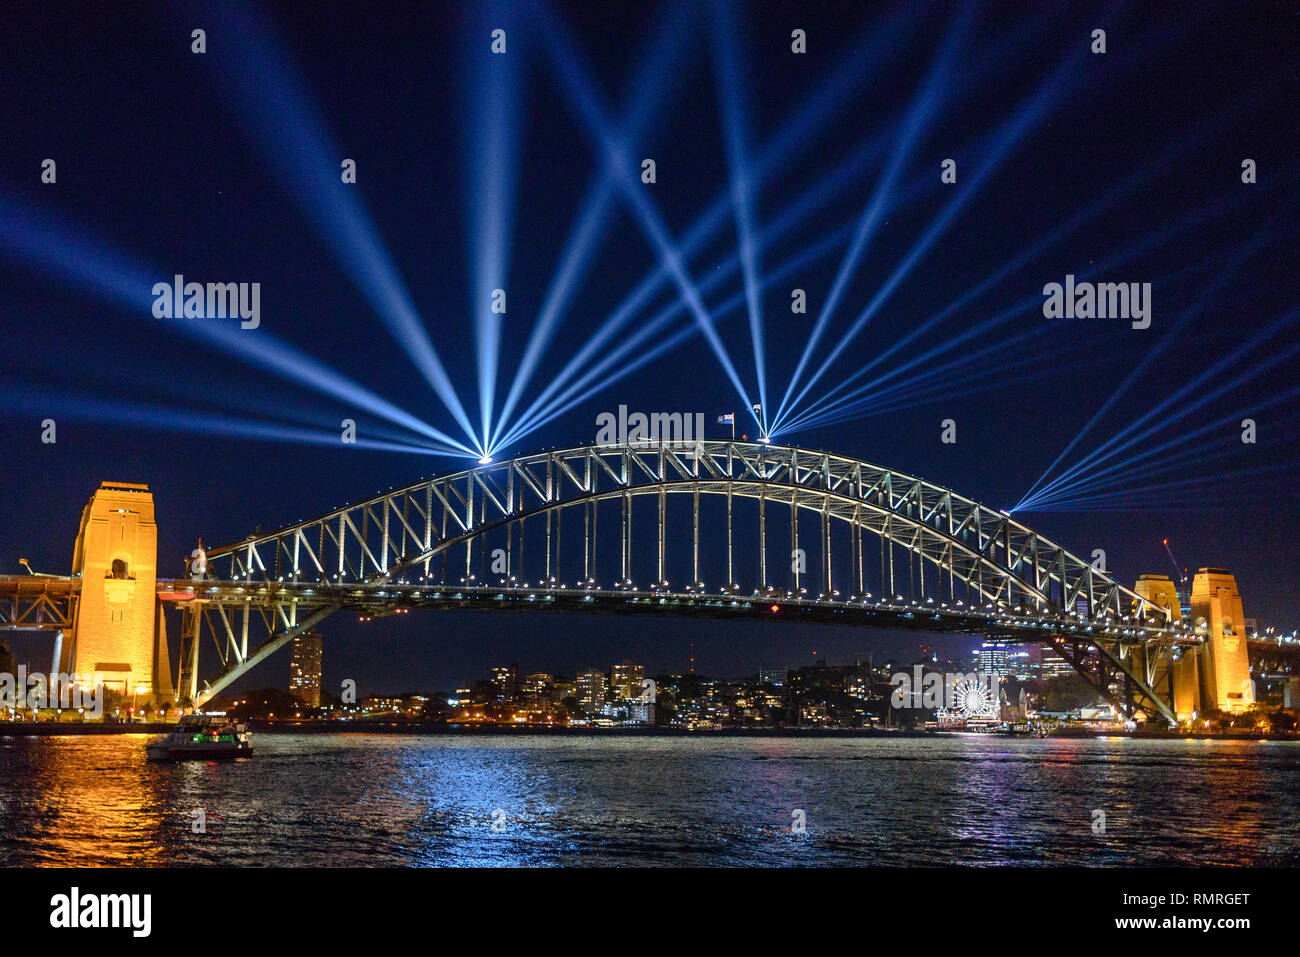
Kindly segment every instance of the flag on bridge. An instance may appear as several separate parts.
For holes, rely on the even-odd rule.
[[[718,417],[716,421],[720,424],[734,424],[735,420],[735,413],[733,412]]]

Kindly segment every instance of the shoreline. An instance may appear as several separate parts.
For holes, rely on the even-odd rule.
[[[392,734],[494,736],[550,736],[687,737],[703,735],[725,737],[869,737],[916,738],[949,736],[952,732],[935,730],[898,731],[871,729],[779,728],[740,728],[697,730],[664,727],[628,728],[545,728],[531,727],[450,725],[440,722],[267,722],[249,721],[249,731],[260,734]],[[176,725],[158,723],[130,725],[59,724],[52,722],[15,722],[0,724],[0,737],[105,735],[112,734],[165,734],[173,731]]]
[[[379,734],[496,736],[651,737],[788,738],[824,739],[831,738],[945,738],[959,735],[1038,738],[1034,735],[969,732],[934,729],[893,730],[861,728],[754,728],[692,729],[661,727],[595,728],[585,727],[563,728],[451,725],[440,722],[249,722],[250,731],[260,734]],[[158,735],[170,733],[176,726],[171,723],[105,725],[93,724],[60,724],[53,722],[16,722],[0,724],[0,738],[117,735]],[[1138,740],[1241,740],[1265,742],[1300,741],[1300,734],[1279,732],[1264,734],[1243,731],[1170,733],[1161,731],[1124,732],[1086,728],[1061,728],[1048,733],[1047,738],[1130,738]]]

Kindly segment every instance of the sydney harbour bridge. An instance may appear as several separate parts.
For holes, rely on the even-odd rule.
[[[1206,639],[1165,605],[1152,601],[1010,516],[929,481],[853,458],[773,444],[703,440],[686,446],[592,445],[496,461],[418,482],[240,542],[207,548],[178,579],[155,578],[140,619],[152,656],[151,691],[167,690],[180,702],[201,705],[288,643],[342,610],[374,618],[420,609],[664,615],[953,632],[1010,642],[1048,644],[1124,714],[1135,719],[1174,723],[1174,662]],[[74,576],[8,576],[0,580],[0,627],[72,631],[61,658],[66,671],[78,661],[78,617],[88,623],[96,580],[141,582],[133,567],[155,557],[96,555],[94,527],[141,509],[115,506],[134,495],[151,496],[145,486],[105,483],[83,516]],[[164,607],[181,609],[181,648],[173,690],[166,648]],[[96,657],[125,658],[129,652],[105,650]],[[133,681],[151,669],[136,665]]]

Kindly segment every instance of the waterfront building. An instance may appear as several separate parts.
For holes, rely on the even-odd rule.
[[[624,700],[637,699],[642,696],[642,683],[644,679],[644,666],[636,664],[626,660],[619,664],[612,666],[610,686],[616,700]]]
[[[519,682],[519,692],[523,700],[530,702],[538,702],[550,700],[554,684],[554,678],[551,674],[538,672],[524,676]]]
[[[865,700],[870,697],[871,689],[871,681],[869,677],[865,675],[854,675],[846,678],[845,689],[845,693],[850,696]]]
[[[490,679],[493,690],[493,695],[497,703],[512,703],[517,700],[519,691],[519,667],[516,662],[506,666],[495,667],[490,670]]]
[[[633,700],[628,702],[628,722],[632,724],[645,725],[654,725],[656,721],[654,702],[650,701]]]
[[[588,669],[579,673],[576,680],[577,692],[576,697],[581,708],[589,715],[601,714],[604,710],[607,685],[606,675],[603,671],[595,669]]]

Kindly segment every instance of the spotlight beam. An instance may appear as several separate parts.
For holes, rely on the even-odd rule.
[[[1064,503],[1018,507],[1014,511],[1044,512],[1049,511],[1112,511],[1128,507],[1146,510],[1185,510],[1190,507],[1189,503],[1180,500],[1176,506],[1168,506],[1168,496],[1150,497],[1150,493],[1177,489],[1185,491],[1208,485],[1215,491],[1215,503],[1220,505],[1225,501],[1222,486],[1225,481],[1279,473],[1295,473],[1300,463],[1293,461],[1245,469],[1217,471],[1212,475],[1193,477],[1177,481],[1148,485],[1125,492],[1104,493],[1072,499]],[[1258,503],[1257,497],[1246,497],[1241,504]]]
[[[1081,74],[1080,63],[1088,53],[1085,46],[1077,43],[1075,50],[1036,92],[1022,102],[1000,128],[985,161],[889,276],[866,307],[845,332],[787,409],[792,411],[815,384],[853,341],[916,264],[976,194],[984,182],[1025,135],[1042,121],[1065,95],[1075,87]],[[1124,62],[1130,68],[1138,64],[1138,59],[1131,57]],[[778,416],[777,428],[782,423]]]
[[[1042,489],[1027,501],[1046,497],[1073,487],[1072,479],[1078,480],[1086,469],[1096,467],[1183,419],[1212,401],[1234,391],[1247,382],[1300,354],[1300,341],[1287,348],[1274,347],[1269,356],[1252,363],[1217,388],[1205,390],[1202,384],[1232,370],[1237,370],[1244,357],[1268,344],[1278,333],[1289,332],[1300,314],[1300,309],[1295,309],[1272,323],[1261,332],[1233,351],[1136,420],[1063,475]],[[1195,399],[1185,406],[1174,406],[1177,402],[1194,394]],[[1139,432],[1139,427],[1158,418],[1154,424]],[[1175,409],[1168,418],[1159,419],[1170,408]],[[1093,474],[1104,475],[1117,467],[1113,467]]]
[[[610,337],[630,319],[631,314],[651,298],[659,273],[644,278],[593,337],[582,346],[561,372],[531,405],[500,445],[510,444],[535,428],[538,417],[576,391],[576,387],[568,384],[578,370],[584,370],[579,383],[590,381],[598,371],[609,367],[652,333],[657,334],[665,321],[676,315],[673,307],[658,313],[656,319],[644,324],[629,338],[625,338],[593,367],[592,360]],[[792,204],[763,231],[759,238],[760,249],[773,245],[838,193],[842,186],[858,178],[874,156],[878,143],[873,141],[858,149],[852,157]],[[830,249],[851,237],[851,224],[846,224],[823,237],[803,255],[781,267],[780,276],[794,275],[791,262],[814,262]],[[739,256],[733,255],[702,271],[707,278],[700,289],[708,293],[738,270]],[[922,193],[937,189],[934,177],[920,177],[899,197],[898,206],[912,202]],[[979,141],[971,146],[977,150],[983,143]]]
[[[870,408],[872,397],[882,393],[881,386],[919,366],[925,365],[950,352],[958,353],[958,360],[924,372],[921,377],[944,374],[947,370],[976,360],[987,354],[1008,350],[1050,333],[1055,341],[1057,337],[1051,327],[1041,327],[1006,341],[996,342],[972,354],[966,348],[967,343],[984,337],[1025,311],[1041,306],[1042,298],[1036,294],[1027,297],[989,319],[969,326],[961,333],[907,361],[896,365],[871,381],[834,400],[829,399],[843,384],[825,395],[804,414],[797,416],[783,427],[782,431],[794,431],[819,422],[824,415],[845,410]],[[1229,204],[1199,211],[1156,233],[1145,236],[1096,266],[1078,273],[1087,277],[1099,275],[1168,242],[1177,236],[1215,218],[1245,200],[1235,200]],[[1213,264],[1214,260],[1208,259],[1195,266],[1168,274],[1155,280],[1159,284],[1194,274]],[[931,326],[936,319],[951,314],[957,305],[969,299],[964,295],[922,326]],[[900,346],[896,343],[885,352],[895,353]]]
[[[64,350],[58,352],[45,348],[39,342],[27,345],[34,357],[31,367],[40,369],[42,381],[56,381],[60,374],[80,383],[95,384],[100,395],[113,394],[121,390],[123,380],[105,372],[99,363]],[[286,390],[275,399],[274,416],[278,422],[324,431],[338,436],[342,416],[356,415],[354,406],[339,406],[327,411],[309,407],[300,402],[300,393]],[[254,418],[267,416],[266,404],[258,397],[255,386],[223,376],[204,385],[203,394],[205,411],[210,411],[216,406]],[[160,407],[167,408],[194,400],[194,392],[187,380],[169,376],[136,383],[139,401],[163,403]],[[381,420],[367,420],[363,430],[366,436],[403,446],[411,444],[412,437]],[[448,448],[450,454],[467,455],[465,450]],[[419,447],[436,448],[432,444]]]
[[[542,356],[552,341],[569,301],[594,263],[593,253],[610,219],[616,194],[615,171],[606,164],[601,167],[598,179],[588,190],[566,240],[560,263],[554,274],[493,432],[486,444],[490,452],[502,444],[500,437],[531,379]],[[658,113],[671,88],[672,64],[678,59],[683,46],[686,6],[674,5],[672,18],[659,33],[646,65],[638,70],[641,80],[627,112],[629,118],[620,134],[623,139],[632,141],[640,138]]]
[[[638,224],[672,278],[719,362],[752,415],[752,403],[693,281],[689,276],[680,251],[674,244],[662,216],[639,182],[627,174],[628,164],[634,160],[626,144],[617,142],[608,131],[611,125],[601,104],[594,83],[566,29],[542,1],[537,7],[543,11],[544,34],[559,76],[570,96],[586,131],[601,154],[613,169],[623,171],[615,180],[636,216]]]
[[[60,278],[103,299],[117,303],[131,315],[140,316],[216,348],[240,360],[370,412],[427,438],[468,452],[472,449],[349,379],[313,357],[280,340],[265,329],[244,330],[206,320],[154,320],[150,290],[166,271],[150,270],[90,238],[88,231],[37,217],[0,196],[0,248],[9,251],[20,262],[39,271],[56,273]]]
[[[310,444],[344,448],[338,432],[287,426],[279,423],[254,421],[246,417],[231,417],[191,408],[159,407],[140,402],[111,400],[63,391],[36,390],[20,393],[11,389],[0,396],[0,402],[19,412],[45,414],[53,412],[61,419],[110,423],[116,426],[154,430],[160,429],[226,437],[236,436],[258,440]],[[463,451],[454,448],[381,441],[358,437],[353,447],[376,451],[463,456]]]
[[[1071,367],[1058,360],[1046,366],[1040,353],[1032,352],[1010,359],[1005,358],[1007,351],[1041,341],[1046,345],[1059,345],[1059,338],[1050,334],[1051,330],[1037,329],[1007,342],[997,343],[964,357],[953,359],[908,382],[896,384],[848,406],[792,421],[782,432],[802,431],[920,405],[936,399],[970,395],[1005,386],[1006,373],[1022,369],[1041,370],[1041,375],[1018,376],[1017,382],[1049,377]],[[969,368],[981,360],[1000,355],[996,376],[987,367]],[[1119,337],[1115,335],[1095,340],[1090,345],[1099,346]],[[1096,368],[1097,362],[1086,354],[1081,363]]]
[[[1047,484],[1042,484],[1052,470],[1083,438],[1087,433],[1119,400],[1157,359],[1175,342],[1184,325],[1201,312],[1205,307],[1257,250],[1274,237],[1261,232],[1240,248],[1193,304],[1178,316],[1165,336],[1158,340],[1129,375],[1076,434],[1025,496],[1028,500],[1041,484],[1043,491],[1050,490],[1088,464],[1097,454],[1122,438],[1131,425]],[[1170,404],[1167,399],[1154,412],[1162,411]],[[1153,413],[1149,413],[1137,422],[1147,421]],[[1176,395],[1185,394],[1188,389],[1185,385]]]
[[[650,300],[660,274],[656,273],[645,278],[623,301],[592,338],[586,342],[520,418],[521,428],[511,429],[513,437],[498,444],[508,444],[527,432],[537,412],[548,404],[556,394],[562,392],[575,374],[584,370],[584,381],[591,376],[592,360],[618,329],[622,328],[636,311]],[[873,159],[878,143],[873,141],[858,149],[852,157],[792,204],[763,231],[759,238],[760,249],[774,245],[835,196],[844,185],[857,179]],[[707,278],[701,288],[708,292],[738,269],[740,257],[733,255],[702,271]],[[919,178],[899,199],[900,206],[913,201],[922,193],[937,189],[934,177]],[[831,234],[835,242],[847,241],[852,232],[846,227],[841,227]],[[624,355],[629,340],[623,339],[613,355]],[[824,250],[824,236],[815,249]],[[639,340],[640,332],[633,337]]]
[[[928,127],[942,88],[948,78],[951,62],[970,25],[972,7],[968,5],[949,32],[946,40],[931,65],[928,75],[912,102],[888,165],[863,213],[852,241],[841,262],[777,410],[773,426],[779,426],[788,407],[793,392],[813,356],[864,250],[887,206],[895,184],[918,141]]]
[[[1244,409],[1215,420],[1191,432],[1178,434],[1163,443],[1148,447],[1124,462],[1112,466],[1053,494],[1036,498],[1024,507],[1030,509],[1074,501],[1080,497],[1098,493],[1108,493],[1118,487],[1131,488],[1140,477],[1144,484],[1147,478],[1180,471],[1189,465],[1203,463],[1212,457],[1227,458],[1230,453],[1244,448],[1238,437],[1230,431],[1239,421]],[[1265,402],[1251,404],[1249,411],[1256,413],[1300,396],[1300,389],[1292,389]],[[1217,443],[1192,445],[1201,436],[1217,433],[1221,437]],[[1159,459],[1156,463],[1143,464],[1157,455]],[[1178,446],[1191,446],[1180,450]]]
[[[605,356],[546,406],[525,422],[521,422],[506,442],[516,441],[521,436],[548,423],[571,408],[698,334],[698,326],[691,322],[665,340],[647,349],[642,349],[641,344],[660,334],[683,310],[683,304],[677,299],[640,326],[637,332]],[[764,286],[782,282],[836,249],[849,236],[852,224],[847,223],[771,271],[763,278]],[[745,304],[745,294],[741,290],[713,309],[714,316],[720,321]],[[727,277],[715,274],[704,282],[703,291],[708,292]],[[586,384],[596,379],[601,380],[589,389],[581,391]],[[733,272],[738,264],[733,257],[730,264]]]
[[[949,383],[932,383],[925,390],[901,395],[871,406],[868,411],[831,417],[829,421],[817,423],[817,427],[824,427],[841,422],[876,417],[928,404],[941,399],[963,398],[1005,388],[1005,382],[974,374],[968,374]],[[1052,380],[1063,373],[1095,371],[1098,367],[1096,361],[1086,355],[1071,361],[1062,362],[1050,368],[1044,367],[1041,363],[1029,362],[1016,363],[1009,367],[1020,371],[1016,380],[1018,384]]]
[[[789,164],[802,149],[810,148],[835,114],[835,107],[853,96],[866,80],[883,71],[888,57],[896,53],[914,22],[900,6],[892,18],[879,28],[873,25],[847,43],[850,53],[826,82],[789,114],[758,157],[754,181],[760,187]],[[668,270],[660,264],[644,277],[520,417],[527,421],[580,371],[589,368],[589,359],[607,342],[613,338],[668,277]],[[1026,32],[1000,36],[981,50],[968,69],[968,76],[975,82],[1035,44],[1036,32]],[[852,157],[826,178],[820,178],[814,189],[828,200],[843,186],[858,182],[868,163],[888,140],[882,132],[859,146]],[[680,246],[685,256],[690,257],[727,222],[730,205],[729,193],[723,190],[683,236]],[[972,81],[954,96],[954,107],[970,97],[975,87]],[[962,146],[965,151],[983,152],[985,139]],[[884,121],[883,126],[889,128],[904,115],[902,111]],[[860,55],[863,47],[873,51],[874,57]],[[888,45],[881,51],[881,36]],[[497,445],[509,444],[503,439]]]
[[[623,299],[596,331],[576,352],[521,416],[521,421],[528,419],[566,385],[579,372],[589,369],[591,359],[626,326],[638,310],[650,302],[667,273],[666,267],[661,266],[641,280]],[[879,137],[859,148],[851,158],[828,176],[822,179],[760,234],[759,241],[760,249],[777,242],[834,197],[838,191],[866,170],[874,158],[883,137]],[[682,251],[690,256],[712,232],[696,228],[687,238]],[[730,273],[739,266],[739,256],[734,256],[703,272],[712,279],[713,270],[722,269]],[[710,214],[720,222],[725,218],[725,202],[719,214]]]
[[[507,290],[519,154],[517,135],[521,53],[518,46],[507,56],[498,56],[479,44],[466,45],[464,70],[470,77],[471,94],[464,160],[468,199],[470,247],[473,251],[470,315],[473,323],[481,430],[475,437],[479,448],[485,452],[491,433],[501,339],[501,317],[493,311],[494,289]],[[471,7],[469,31],[485,35],[509,13],[507,5],[494,0]]]
[[[839,393],[889,360],[912,342],[929,333],[968,304],[976,300],[1069,236],[1073,235],[1117,204],[1140,190],[1154,178],[1158,172],[1195,147],[1205,142],[1222,121],[1216,117],[1180,138],[1157,162],[1132,175],[1119,186],[1041,240],[1026,248],[1000,269],[954,300],[946,307],[883,350],[870,357],[865,364],[811,404],[812,409],[824,408]],[[971,335],[962,334],[925,353],[923,360],[956,348]],[[882,377],[866,385],[867,389],[915,365],[917,360],[894,367]],[[1260,101],[1255,96],[1239,102],[1243,108]],[[971,331],[980,334],[988,331],[987,323]],[[848,396],[859,394],[861,390],[856,390]]]
[[[228,3],[206,9],[216,28],[239,38],[245,54],[231,61],[233,68],[211,71],[227,95],[223,100],[238,103],[243,121],[238,124],[255,148],[262,152],[281,183],[344,270],[471,441],[479,440],[393,261],[378,237],[378,231],[358,195],[357,186],[340,183],[338,158],[349,154],[335,147],[287,50],[280,44],[260,11],[244,3]]]
[[[761,287],[759,256],[754,235],[755,202],[753,185],[749,175],[747,103],[740,79],[743,55],[732,0],[722,0],[711,7],[715,54],[713,58],[728,165],[732,203],[740,252],[752,350],[755,366],[760,412],[760,431],[766,436],[767,409],[764,328],[760,291]]]

